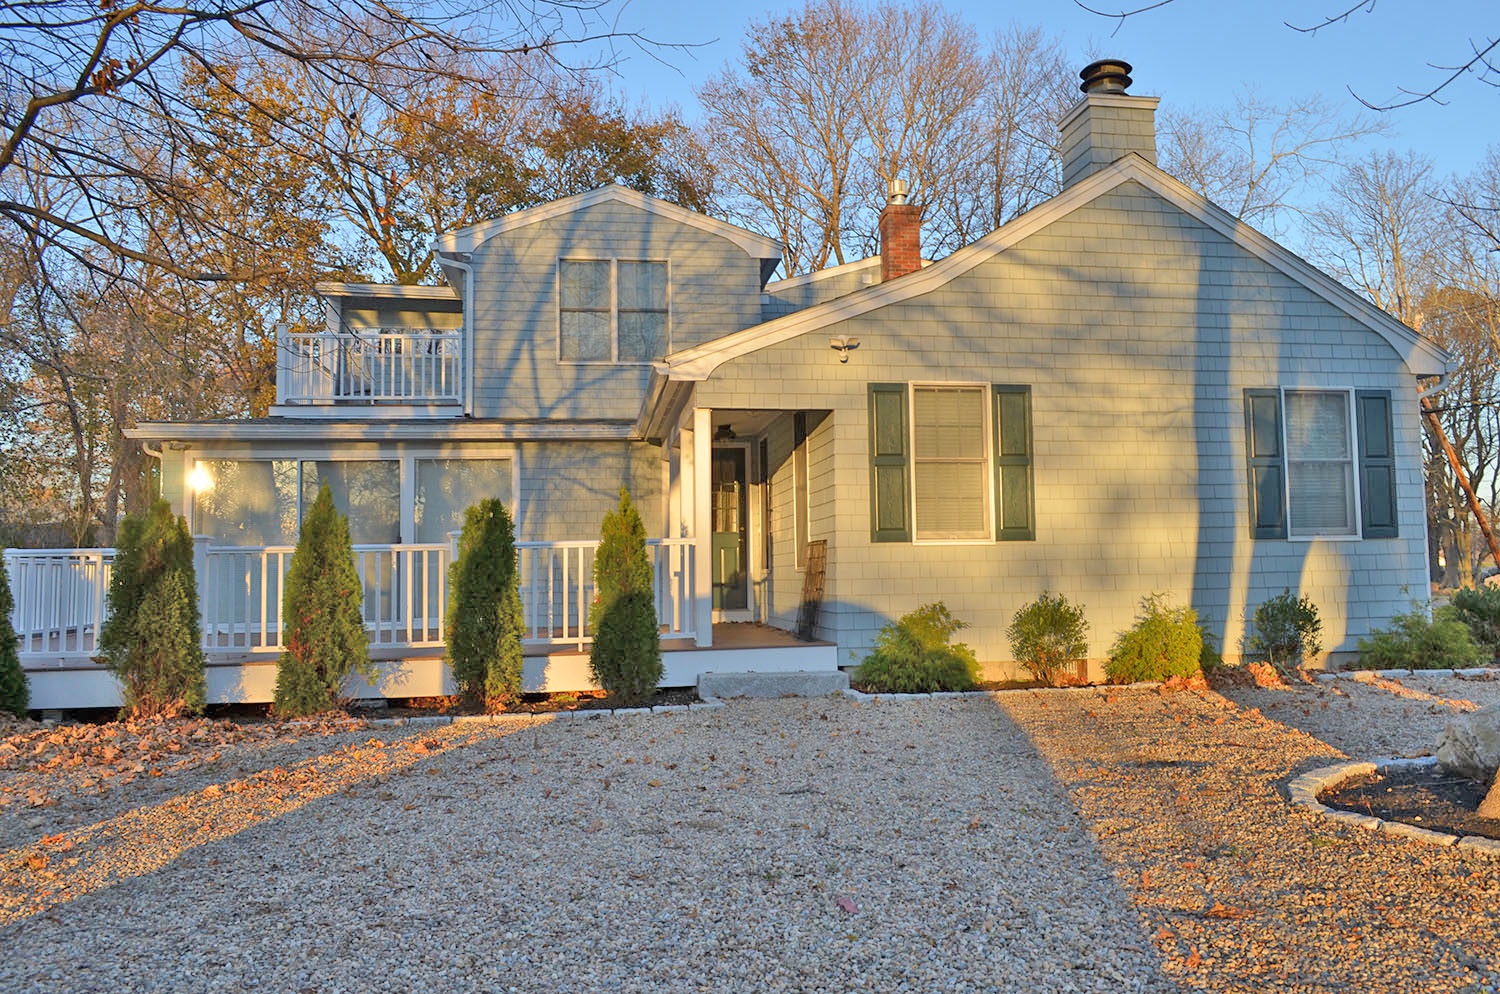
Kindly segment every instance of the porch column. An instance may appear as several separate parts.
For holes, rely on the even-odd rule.
[[[696,644],[700,647],[712,646],[712,534],[710,473],[712,464],[712,410],[696,407],[693,411],[692,464],[685,478],[691,477],[691,485],[683,498],[691,498],[694,566],[694,601]]]

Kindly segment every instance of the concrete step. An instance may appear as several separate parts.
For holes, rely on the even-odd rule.
[[[837,670],[819,671],[749,672],[706,672],[699,675],[697,685],[699,694],[706,699],[744,697],[750,698],[809,697],[830,695],[848,689],[849,681],[847,673]]]

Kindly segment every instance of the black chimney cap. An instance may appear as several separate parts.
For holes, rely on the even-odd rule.
[[[1079,88],[1086,93],[1096,92],[1124,94],[1132,82],[1131,75],[1132,67],[1129,63],[1116,59],[1107,59],[1093,62],[1080,71],[1079,76],[1083,81]]]

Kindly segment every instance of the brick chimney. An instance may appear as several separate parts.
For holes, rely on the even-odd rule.
[[[1126,90],[1132,82],[1130,64],[1119,60],[1101,60],[1092,63],[1079,72],[1084,98],[1068,112],[1060,123],[1063,186],[1067,187],[1109,165],[1127,153],[1135,152],[1154,165],[1157,161],[1154,113],[1160,99],[1128,95]]]
[[[920,246],[921,207],[907,202],[909,186],[904,179],[892,179],[889,183],[888,201],[878,218],[881,244],[881,281],[884,282],[921,269]]]

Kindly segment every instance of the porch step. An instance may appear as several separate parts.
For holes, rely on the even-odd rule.
[[[699,695],[705,698],[776,698],[788,696],[808,697],[828,695],[849,689],[848,674],[837,669],[829,671],[742,672],[707,672],[699,675],[697,685]]]

